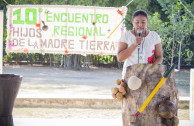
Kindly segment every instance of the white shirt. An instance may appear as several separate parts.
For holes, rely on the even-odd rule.
[[[144,37],[142,42],[140,46],[140,54],[144,55],[145,63],[148,63],[149,64],[154,62],[154,57],[155,45],[161,43],[161,39],[159,35],[154,31],[149,31],[149,34],[145,37]],[[135,64],[138,64],[138,47],[136,47],[136,48],[132,54],[125,60],[123,67],[122,77],[123,79],[126,71],[126,69],[127,67]],[[127,44],[128,46],[128,47],[132,45],[135,41],[136,38],[135,35],[132,34],[131,31],[125,31],[127,32],[123,33],[119,41],[119,42],[123,42]]]

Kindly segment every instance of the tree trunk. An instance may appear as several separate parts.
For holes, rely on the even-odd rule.
[[[33,61],[32,54],[27,54],[29,55],[29,59],[31,66],[33,65]]]
[[[41,60],[43,66],[45,62],[45,55],[42,55],[42,60],[41,58],[42,62]]]
[[[84,68],[85,70],[89,70],[90,68],[90,55],[86,55],[84,58]]]
[[[18,52],[16,55],[16,65],[19,65],[20,58],[20,54]]]
[[[174,15],[172,21],[173,19],[173,39],[172,52],[171,63],[171,67],[173,63],[174,53],[174,46],[175,40],[174,35],[175,37],[174,33],[175,35],[175,22]],[[172,6],[172,13],[174,13],[174,11],[173,10],[174,6]]]
[[[118,67],[117,58],[116,56],[113,56],[113,65],[114,67]]]
[[[180,72],[181,59],[181,52],[182,40],[181,41],[179,48],[179,54],[178,65],[178,69]]]
[[[81,68],[81,55],[75,54],[71,56],[74,56],[72,57],[73,59],[73,69],[76,70],[80,70]]]
[[[70,56],[68,55],[64,55],[64,68],[70,69],[71,67],[71,63]]]
[[[97,62],[97,66],[100,66],[100,56],[96,56],[98,57]]]
[[[65,55],[64,58],[64,68],[71,69],[80,70],[81,68],[81,55],[73,54],[71,55]]]
[[[97,60],[98,62],[97,57],[99,56],[95,55],[95,61],[93,63],[96,67],[97,65]]]
[[[155,95],[141,114],[137,117],[134,116],[138,111],[145,101],[149,95],[151,93],[158,83],[162,78],[164,74],[167,70],[166,66],[162,65],[154,64],[138,64],[128,67],[124,78],[124,80],[126,83],[131,76],[136,76],[142,80],[142,84],[140,88],[136,90],[132,90],[127,87],[126,89],[127,95],[126,93],[125,97],[122,102],[122,112],[123,126],[167,126],[162,123],[164,119],[159,116],[157,109],[159,102],[163,101],[167,98],[169,98],[175,105],[177,107],[178,100],[177,95],[178,91],[176,85],[174,75],[174,71],[171,73],[161,87]],[[177,113],[177,108],[176,110],[176,115]]]
[[[51,54],[49,54],[50,64],[50,68],[52,65],[52,59]]]
[[[60,56],[60,67],[64,66],[63,65],[63,58],[64,60],[62,53]]]

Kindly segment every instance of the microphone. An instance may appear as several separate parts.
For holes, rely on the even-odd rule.
[[[140,29],[137,30],[138,37],[141,37],[142,33],[142,30]],[[140,48],[140,44],[139,43],[138,48]]]
[[[138,37],[141,37],[142,33],[142,30],[140,29],[137,30]]]
[[[138,37],[141,37],[142,33],[142,30],[140,29],[138,29],[137,32]],[[140,44],[138,44],[138,65],[139,63],[139,56]]]

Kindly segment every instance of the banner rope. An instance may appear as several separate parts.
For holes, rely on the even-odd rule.
[[[131,4],[132,1],[133,3],[133,0],[131,0],[126,6],[126,7],[130,4]]]
[[[6,0],[2,0],[8,5],[9,5],[7,1]]]

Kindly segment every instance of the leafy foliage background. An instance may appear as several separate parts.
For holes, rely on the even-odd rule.
[[[132,15],[135,10],[140,9],[146,10],[149,16],[148,23],[148,29],[156,31],[160,36],[162,38],[163,52],[164,59],[162,64],[169,65],[173,62],[178,62],[179,52],[181,52],[181,66],[190,66],[194,64],[194,58],[193,54],[194,50],[194,31],[193,33],[194,25],[194,18],[181,4],[181,2],[190,10],[193,15],[194,11],[194,0],[185,0],[180,2],[179,0],[135,0],[128,6],[128,10],[126,18],[125,25],[128,30],[132,29],[131,20]],[[4,61],[7,62],[16,61],[16,63],[22,61],[26,61],[32,64],[36,62],[46,63],[50,63],[56,62],[60,63],[62,57],[64,60],[64,66],[75,69],[79,69],[83,66],[89,65],[94,65],[99,66],[104,64],[109,64],[109,66],[121,67],[121,64],[116,61],[116,56],[106,55],[108,56],[90,55],[89,56],[73,55],[46,54],[44,56],[41,54],[25,54],[23,53],[19,54],[11,53],[6,56],[5,50],[6,34],[7,36],[6,27],[6,3],[1,0],[0,3],[0,10],[4,10],[4,36],[3,40],[4,44]],[[5,0],[10,4],[14,5],[21,4],[36,4],[59,5],[75,5],[94,6],[115,7],[119,7],[127,5],[131,0],[56,0]],[[180,49],[180,43],[182,48]]]

